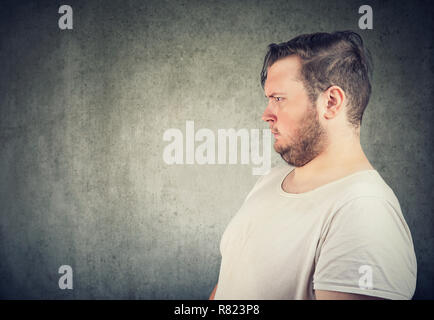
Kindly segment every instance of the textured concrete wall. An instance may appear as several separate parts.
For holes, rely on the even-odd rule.
[[[413,235],[418,261],[418,280],[415,298],[434,298],[433,161],[433,12],[428,1],[369,1],[374,11],[374,30],[358,30],[358,11],[361,1],[86,1],[12,1],[0,4],[0,223],[0,294],[2,298],[25,298],[86,299],[91,298],[206,299],[217,280],[220,260],[218,247],[222,233],[258,177],[252,175],[252,165],[167,165],[163,160],[163,132],[170,127],[185,131],[186,120],[194,120],[196,128],[208,128],[215,132],[221,128],[267,128],[260,118],[266,102],[258,79],[266,47],[269,43],[286,41],[301,33],[353,29],[362,35],[373,53],[375,66],[372,99],[364,116],[361,139],[370,161],[395,191]],[[70,4],[74,11],[73,30],[58,30],[59,4]],[[67,264],[74,270],[74,290],[60,290],[58,286],[58,267]],[[273,151],[272,166],[283,163]]]

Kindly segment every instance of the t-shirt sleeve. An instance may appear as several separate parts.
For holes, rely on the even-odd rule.
[[[314,290],[326,290],[367,295],[389,299],[404,300],[411,299],[415,291],[417,270],[416,259],[411,234],[399,208],[393,206],[385,199],[378,197],[360,197],[346,203],[335,213],[323,235],[320,241],[313,279]]]

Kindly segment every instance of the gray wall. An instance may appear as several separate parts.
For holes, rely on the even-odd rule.
[[[353,29],[361,34],[373,53],[375,66],[372,99],[364,116],[361,138],[364,149],[371,162],[396,193],[413,236],[418,262],[418,280],[415,298],[434,298],[433,171],[433,12],[428,1],[369,1],[374,11],[374,30],[358,30],[358,7],[366,3],[359,1],[112,1],[31,1],[12,1],[0,4],[0,223],[0,298],[99,299],[206,299],[217,280],[220,260],[218,247],[222,233],[258,177],[251,174],[253,165],[167,165],[163,160],[163,132],[170,127],[185,130],[186,120],[194,120],[196,129],[208,128],[215,132],[221,128],[267,128],[260,118],[266,104],[259,82],[259,73],[268,43],[286,41],[301,33]],[[57,27],[59,4],[70,4],[74,10],[74,29],[62,31]],[[58,289],[58,267],[65,263],[74,269],[74,290]],[[272,165],[284,164],[273,150]]]

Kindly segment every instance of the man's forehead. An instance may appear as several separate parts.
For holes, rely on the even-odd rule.
[[[301,66],[300,58],[296,55],[292,55],[278,60],[274,63],[267,70],[267,77],[274,78],[283,79],[288,78],[298,82],[299,73]]]
[[[274,91],[283,91],[290,86],[295,82],[299,82],[299,72],[301,65],[298,56],[290,56],[279,60],[275,62],[272,66],[267,69],[267,77],[264,88],[267,96],[272,96]]]

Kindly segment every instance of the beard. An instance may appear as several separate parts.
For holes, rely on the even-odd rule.
[[[287,138],[290,141],[282,141],[283,137],[281,134],[279,138],[281,141],[276,141],[274,145],[275,151],[280,154],[283,160],[292,166],[301,167],[308,163],[315,158],[326,148],[327,140],[327,134],[318,119],[318,113],[315,106],[311,105],[306,112],[296,131],[295,139]]]

